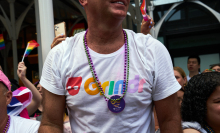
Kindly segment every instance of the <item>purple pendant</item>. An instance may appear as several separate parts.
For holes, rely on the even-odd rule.
[[[108,100],[108,107],[111,112],[115,113],[119,113],[124,110],[125,106],[125,102],[123,98],[122,99],[117,101],[115,100],[116,101],[110,100]],[[117,95],[116,95],[113,96],[109,99],[117,99],[121,97]]]

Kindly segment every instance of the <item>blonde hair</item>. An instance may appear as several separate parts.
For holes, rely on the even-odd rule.
[[[185,73],[183,69],[180,67],[173,67],[173,70],[176,70],[178,73],[179,71],[179,73],[182,77],[183,78],[187,78]],[[185,86],[187,84],[187,80],[186,82]]]

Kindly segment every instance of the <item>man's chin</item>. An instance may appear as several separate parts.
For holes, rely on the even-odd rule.
[[[125,19],[126,15],[126,13],[118,12],[114,12],[116,13],[113,13],[114,18],[121,19]]]

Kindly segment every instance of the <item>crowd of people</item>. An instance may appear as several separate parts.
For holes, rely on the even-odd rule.
[[[31,91],[31,101],[29,102],[21,98],[26,96],[27,89],[23,89],[21,95],[20,99],[12,94],[12,84],[0,68],[0,132],[7,133],[33,133],[37,132],[42,133],[104,133],[161,133],[200,133],[220,133],[220,64],[211,65],[209,69],[207,69],[200,73],[200,58],[195,55],[189,56],[187,66],[190,75],[186,75],[182,68],[177,66],[173,67],[169,53],[162,43],[155,39],[150,35],[150,31],[155,22],[149,17],[148,21],[142,21],[141,33],[135,33],[130,30],[122,29],[122,22],[126,16],[130,0],[117,1],[103,0],[79,0],[80,4],[84,7],[87,15],[88,25],[88,30],[77,34],[73,37],[67,38],[63,35],[55,37],[51,45],[51,49],[44,64],[41,80],[33,84],[26,77],[26,72],[27,68],[24,62],[18,63],[17,75],[26,88]],[[20,110],[15,107],[13,109],[8,106],[16,102],[21,102],[17,105],[25,107],[24,109]],[[16,112],[18,116],[9,115],[10,110]]]

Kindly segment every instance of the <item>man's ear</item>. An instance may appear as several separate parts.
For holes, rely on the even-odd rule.
[[[11,102],[12,98],[12,93],[13,92],[10,91],[6,92],[6,103],[7,105]]]
[[[79,2],[83,7],[87,4],[87,0],[79,0]]]

